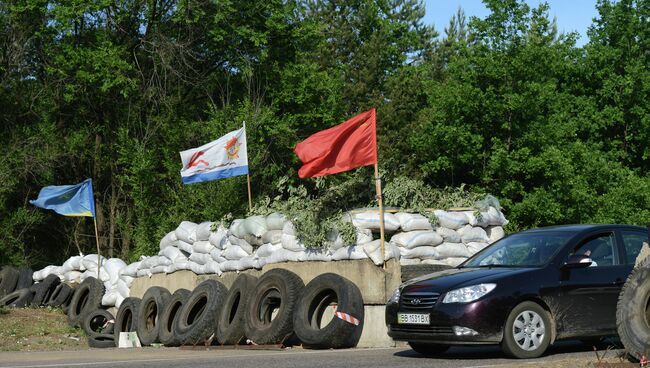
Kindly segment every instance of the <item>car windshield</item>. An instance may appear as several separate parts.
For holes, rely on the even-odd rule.
[[[533,232],[529,233],[520,233],[511,235],[495,243],[478,253],[463,264],[463,267],[471,268],[478,267],[529,267],[540,266],[548,263],[553,255],[564,246],[573,234],[569,232]]]

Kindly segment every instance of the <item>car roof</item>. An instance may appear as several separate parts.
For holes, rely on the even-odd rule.
[[[615,229],[624,230],[622,229],[634,230],[647,231],[647,227],[635,226],[637,225],[614,224],[572,224],[568,225],[561,225],[536,228],[524,231],[521,233],[556,232],[569,232],[578,233],[595,231],[602,230],[617,230]]]

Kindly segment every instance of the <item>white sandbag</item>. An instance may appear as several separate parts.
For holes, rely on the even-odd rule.
[[[285,216],[281,214],[276,212],[277,213],[272,213],[267,216],[266,219],[266,225],[267,231],[274,230],[282,230],[285,222],[286,222],[286,220]]]
[[[487,242],[470,242],[466,244],[469,252],[472,256],[473,255],[480,251],[489,245]]]
[[[212,225],[213,227],[213,222],[207,221],[208,222],[203,222],[197,225],[195,229],[195,237],[194,242],[201,241],[208,241],[211,231]]]
[[[219,249],[223,249],[225,248],[225,244],[227,239],[228,231],[227,229],[220,225],[215,232],[211,232],[211,233],[209,237],[209,242],[215,247]]]
[[[399,248],[401,257],[406,258],[433,259],[439,259],[440,257],[436,247],[430,246],[420,246],[412,249],[405,248],[401,247]]]
[[[187,243],[193,243],[195,240],[195,236],[196,236],[195,232],[197,225],[196,223],[188,221],[182,221],[176,229],[175,232],[177,240],[183,241]]]
[[[120,307],[125,298],[123,297],[119,294],[116,295],[115,308],[119,310]]]
[[[149,269],[139,269],[137,272],[137,277],[151,277],[152,275],[151,270]]]
[[[252,216],[245,219],[243,223],[246,233],[257,237],[261,237],[268,229],[266,223],[266,217],[262,216]]]
[[[188,259],[187,261],[182,261],[174,263],[168,266],[166,266],[166,273],[171,273],[175,272],[179,270],[190,270],[192,261],[191,263]]]
[[[438,220],[438,224],[442,227],[449,228],[455,230],[467,225],[469,221],[465,213],[461,212],[449,212],[441,210],[435,210],[434,214]]]
[[[501,226],[491,226],[487,228],[486,229],[486,233],[489,239],[489,243],[492,243],[497,241],[501,239],[505,236],[505,232]]]
[[[52,274],[57,270],[59,269],[59,266],[53,265],[48,265],[42,269],[34,272],[32,276],[33,280],[39,282],[45,279],[48,275]]]
[[[434,246],[442,243],[443,241],[442,237],[437,233],[431,230],[417,230],[419,231],[414,231],[397,233],[391,237],[390,241],[397,244],[399,246],[411,249],[416,247],[423,246]]]
[[[284,233],[283,232],[281,243],[283,247],[284,248],[291,251],[297,252],[304,251],[306,248],[302,242],[295,236]]]
[[[472,227],[471,225],[467,225],[457,231],[461,235],[461,239],[463,243],[477,242],[486,243],[490,242],[486,232],[483,228],[479,227]]]
[[[234,245],[238,246],[242,249],[249,255],[253,253],[253,247],[249,242],[244,239],[238,238],[234,236],[230,235],[228,239],[231,245]]]
[[[66,260],[61,267],[61,271],[64,273],[66,272],[75,270],[76,271],[80,270],[81,266],[81,262],[83,258],[83,256],[73,256]]]
[[[203,265],[208,264],[206,263],[210,262],[214,261],[211,256],[210,254],[198,253],[194,253],[189,256],[189,261]]]
[[[125,268],[121,269],[119,273],[120,277],[125,276],[135,277],[137,275],[137,271],[140,267],[141,262],[140,261],[129,264]]]
[[[471,254],[466,245],[462,243],[449,243],[445,242],[435,247],[438,252],[440,259],[448,258],[453,257],[464,257],[466,258],[472,255]]]
[[[326,234],[326,239],[324,242],[323,246],[333,251],[345,246],[346,245],[344,240],[338,231],[339,230],[331,229],[333,230],[329,230]],[[366,230],[369,231],[371,230]]]
[[[163,256],[169,259],[173,262],[185,261],[187,260],[187,256],[184,252],[177,248],[173,247],[167,247],[163,249],[159,252],[159,256]]]
[[[404,232],[419,230],[431,230],[433,229],[428,219],[424,216],[420,214],[413,214],[401,212],[394,214],[400,223],[401,230]]]
[[[461,238],[460,234],[455,230],[447,228],[442,227],[438,227],[434,230],[443,238],[443,242],[455,243],[459,243],[462,241]]]
[[[80,277],[80,281],[82,281],[89,277],[97,278],[98,276],[98,272],[97,268],[92,268],[85,271],[84,271]],[[99,280],[103,282],[109,281],[110,280],[110,276],[102,267],[99,271]]]
[[[295,225],[290,221],[286,221],[283,226],[282,230],[283,234],[292,235],[292,236],[296,236],[296,234]]]
[[[231,225],[228,231],[228,235],[233,235],[240,238],[243,238],[246,234],[245,226],[243,224],[244,220],[242,219],[235,219],[231,224]]]
[[[380,230],[380,220],[379,211],[369,211],[365,212],[357,213],[352,216],[352,222],[354,226],[358,228],[376,230]],[[390,213],[384,212],[384,227],[385,231],[390,232],[397,231],[400,227],[400,223],[396,216]]]
[[[102,301],[101,302],[102,306],[110,307],[115,305],[117,299],[117,295],[120,295],[115,291],[109,291],[102,297]]]
[[[188,243],[188,242],[181,240],[179,240],[178,243],[178,249],[179,249],[189,254],[191,254],[193,251],[192,243]]]
[[[456,267],[467,260],[467,258],[459,257],[452,257],[454,258],[449,258],[445,259],[445,261],[448,265],[452,267]]]
[[[152,268],[151,269],[151,273],[153,274],[168,273],[168,269],[169,265],[160,265]]]
[[[118,258],[110,258],[104,262],[103,268],[108,274],[110,278],[110,282],[114,285],[119,277],[119,271],[127,266],[125,262]]]
[[[73,271],[69,271],[64,274],[64,281],[68,283],[80,283],[80,277],[82,273],[80,271],[72,270]]]
[[[259,269],[263,268],[261,267],[258,259],[252,256],[248,256],[241,259],[239,261],[236,271],[241,271],[249,269]]]
[[[411,259],[404,258],[400,258],[400,265],[402,266],[413,265],[417,265],[422,263],[423,261],[417,258]]]
[[[222,257],[223,257],[229,260],[236,260],[240,259],[249,255],[249,253],[244,250],[241,246],[233,244],[230,244],[222,253]]]
[[[159,249],[162,250],[168,247],[177,247],[178,245],[178,239],[174,230],[165,235],[160,241],[159,245]]]
[[[97,268],[98,262],[98,255],[96,254],[91,254],[84,256],[82,260],[81,261],[82,264],[85,269]],[[99,257],[101,264],[102,262],[102,265],[105,260],[106,259],[102,256]]]
[[[469,224],[475,227],[477,226],[481,227],[494,226],[505,226],[508,222],[503,214],[498,210],[494,207],[489,207],[487,211],[477,212],[479,211],[471,212],[466,212],[467,216],[469,220]]]
[[[280,244],[282,240],[282,230],[267,230],[262,236],[261,241],[265,244]]]
[[[258,248],[255,252],[255,255],[260,258],[265,258],[270,256],[275,252],[283,248],[281,244],[272,244],[268,243],[270,244],[264,244]]]
[[[206,274],[214,274],[221,275],[222,273],[219,263],[215,261],[211,260],[204,265],[204,269]]]
[[[305,257],[300,261],[318,261],[327,262],[332,260],[332,253],[328,249],[322,248],[309,248],[304,251]]]
[[[299,262],[305,258],[305,251],[299,251],[297,252],[282,248],[276,251],[265,259],[268,264],[286,262],[292,261],[293,262]]]
[[[206,240],[207,241],[197,241],[192,244],[193,253],[199,253],[208,254],[215,248],[210,242]]]
[[[172,263],[172,261],[168,258],[164,256],[151,256],[153,257],[149,257],[142,261],[140,265],[140,269],[150,269],[157,266],[166,266]]]
[[[210,255],[213,261],[220,263],[227,261],[227,259],[222,256],[223,251],[215,248],[214,250],[210,252]]]
[[[237,271],[239,268],[239,260],[230,260],[219,264],[220,268],[222,272],[226,272]]]
[[[352,260],[367,259],[368,257],[363,250],[363,246],[347,246],[339,249],[335,251],[332,255],[332,260]]]
[[[394,244],[385,242],[384,245],[384,253],[383,258],[381,252],[381,240],[375,240],[362,246],[364,253],[378,266],[383,264],[385,260],[394,259],[400,260],[400,252],[398,247]]]
[[[130,287],[132,283],[135,278],[130,276],[122,275],[121,275],[118,281],[119,282],[120,280],[125,283],[127,287]]]
[[[253,247],[260,246],[264,243],[261,237],[257,237],[253,235],[247,234],[242,238],[244,240]]]
[[[197,264],[199,263],[190,262],[190,267],[191,271],[198,275],[202,275],[206,273],[206,267],[205,265]]]
[[[356,245],[363,245],[369,243],[373,241],[373,235],[371,230],[367,229],[356,229]]]

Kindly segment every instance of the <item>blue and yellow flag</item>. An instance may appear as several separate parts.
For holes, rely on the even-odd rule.
[[[93,192],[92,179],[87,179],[81,183],[75,185],[49,186],[42,188],[36,200],[30,200],[30,203],[38,207],[46,209],[50,209],[60,214],[67,216],[78,216],[95,217],[95,206]]]

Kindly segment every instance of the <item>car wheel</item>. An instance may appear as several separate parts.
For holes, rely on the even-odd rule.
[[[512,310],[507,319],[504,328],[504,336],[501,345],[503,351],[507,354],[516,358],[535,358],[541,356],[549,346],[552,332],[552,326],[550,314],[538,304],[528,301],[519,304]]]
[[[408,342],[409,346],[418,353],[427,357],[435,357],[445,352],[449,349],[449,346],[440,344],[426,343]]]

